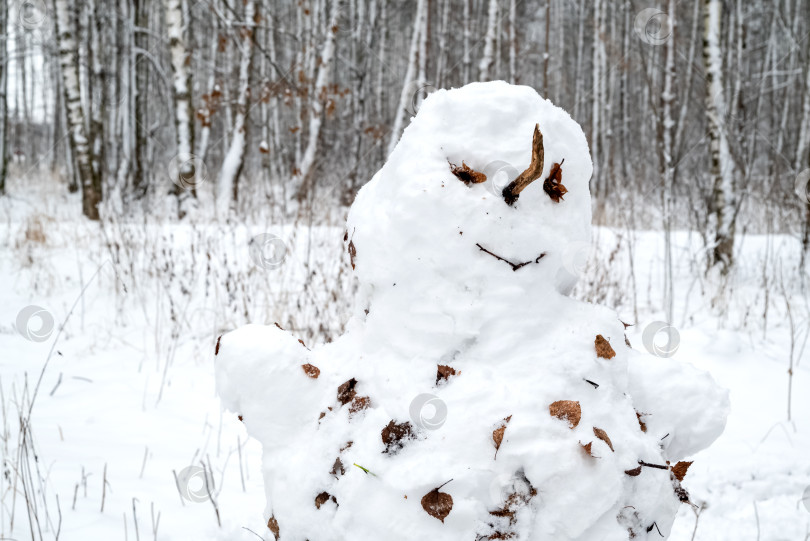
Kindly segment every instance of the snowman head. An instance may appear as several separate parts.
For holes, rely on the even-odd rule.
[[[579,125],[568,114],[526,86],[515,86],[500,82],[473,83],[459,89],[435,91],[426,99],[382,169],[359,192],[348,218],[347,240],[359,281],[377,290],[398,287],[419,296],[425,288],[440,288],[442,296],[453,295],[452,287],[460,282],[469,290],[487,290],[506,282],[521,285],[518,289],[552,287],[566,293],[572,288],[590,240],[591,213],[588,183],[593,169],[587,142]]]

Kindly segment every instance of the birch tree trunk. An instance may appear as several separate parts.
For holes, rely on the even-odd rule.
[[[808,150],[810,147],[810,65],[805,64],[805,68],[806,72],[805,77],[802,110],[802,120],[800,126],[800,131],[795,164],[795,169],[798,174],[805,170],[810,169],[810,156],[808,156]],[[810,257],[810,201],[808,201],[806,206],[802,237],[802,251],[800,263],[802,268],[807,268],[807,262]],[[810,185],[806,185],[798,189],[804,189],[804,193],[805,197],[810,196]],[[810,181],[803,177],[806,183]]]
[[[4,195],[6,190],[6,184],[8,157],[8,128],[7,115],[8,111],[7,102],[7,64],[8,60],[7,47],[7,39],[0,39],[0,195]],[[8,3],[4,1],[0,7],[0,32],[5,35],[8,24]]]
[[[307,196],[312,184],[312,176],[315,164],[324,116],[325,106],[328,100],[327,87],[331,80],[332,64],[335,51],[335,38],[338,28],[340,8],[340,0],[332,0],[330,17],[326,30],[318,67],[314,93],[311,99],[308,137],[307,144],[298,168],[298,174],[294,177],[291,191],[300,202]]]
[[[516,0],[510,0],[509,5],[509,81],[512,85],[517,83],[517,71],[516,60],[518,52],[517,32],[516,23],[517,25],[516,14],[517,9],[516,4]]]
[[[234,122],[230,144],[222,165],[217,190],[217,205],[220,216],[226,216],[232,205],[238,201],[238,183],[244,164],[244,159],[246,150],[250,89],[250,78],[255,28],[256,0],[247,0],[245,4],[243,25],[240,30],[241,44],[238,84],[238,92]]]
[[[196,198],[195,182],[193,180],[195,173],[195,165],[191,157],[194,147],[194,119],[190,89],[191,79],[187,67],[190,62],[190,56],[184,37],[184,25],[182,5],[182,0],[163,0],[163,6],[165,11],[166,25],[169,40],[172,75],[175,134],[180,167],[177,174],[191,182],[175,182],[173,192],[177,198],[178,218],[182,218],[185,214],[183,207],[183,202],[190,194]],[[190,185],[190,190],[184,190],[180,185]]]
[[[592,193],[599,196],[603,190],[600,174],[601,170],[601,157],[600,140],[602,128],[601,120],[603,77],[602,69],[605,62],[605,53],[603,39],[604,34],[603,17],[603,0],[594,0],[594,25],[593,68],[592,116],[591,141],[591,150],[593,163],[592,188]]]
[[[489,0],[487,24],[487,31],[485,37],[485,43],[483,55],[479,64],[479,81],[488,81],[490,78],[490,71],[492,67],[494,59],[496,36],[497,10],[497,0]]]
[[[77,12],[76,6],[70,0],[55,0],[57,31],[61,71],[65,91],[68,127],[71,137],[71,146],[76,160],[77,170],[82,191],[82,209],[85,216],[92,220],[99,220],[98,206],[102,198],[100,176],[93,170],[91,150],[86,130],[86,119],[82,104],[79,83],[79,71],[77,59],[78,51],[77,44],[73,31],[74,26],[70,16]]]
[[[722,0],[704,0],[704,30],[703,53],[706,76],[706,110],[708,134],[710,141],[710,176],[713,189],[712,197],[711,220],[714,231],[711,266],[718,266],[723,274],[727,274],[733,263],[733,251],[735,228],[736,196],[734,189],[733,167],[725,123],[725,114],[726,108],[723,83],[722,54],[720,41],[722,14]]]
[[[144,197],[148,191],[147,170],[148,121],[147,117],[148,103],[148,88],[149,80],[148,65],[141,55],[141,51],[148,50],[147,37],[147,31],[149,20],[146,0],[135,0],[133,7],[134,27],[131,38],[131,52],[130,57],[134,72],[133,76],[134,102],[134,117],[131,124],[131,129],[133,133],[132,149],[133,171],[133,191],[136,199]]]
[[[404,115],[406,111],[413,90],[413,82],[415,77],[421,25],[422,14],[425,9],[426,0],[418,0],[411,41],[407,67],[398,105],[395,113],[393,127],[390,138],[387,152],[388,156],[392,153],[398,141],[403,128]]]
[[[663,225],[665,237],[665,309],[668,322],[672,322],[674,314],[674,296],[672,247],[671,238],[673,226],[675,165],[674,160],[675,147],[674,142],[674,133],[675,121],[673,117],[675,93],[676,72],[675,55],[676,44],[675,39],[675,20],[676,0],[668,0],[668,10],[670,15],[667,19],[669,26],[668,38],[666,42],[664,84],[661,99],[661,106],[663,113],[663,122],[660,128],[661,138],[661,164],[664,182],[663,203]]]
[[[470,2],[473,0],[462,0],[463,6],[463,56],[462,60],[463,66],[463,83],[466,84],[470,82],[471,72],[471,49],[470,45],[471,37],[471,29]]]

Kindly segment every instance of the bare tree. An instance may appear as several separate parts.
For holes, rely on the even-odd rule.
[[[338,29],[338,23],[340,12],[340,0],[331,0],[331,14],[326,30],[322,49],[319,61],[317,78],[315,84],[314,95],[310,101],[310,116],[307,145],[293,182],[292,191],[300,201],[308,192],[317,155],[320,135],[324,119],[325,107],[329,99],[327,88],[331,78],[332,66],[335,47],[335,36]]]
[[[222,165],[218,185],[218,209],[220,214],[225,216],[232,203],[238,202],[238,183],[243,168],[247,141],[248,116],[249,110],[251,65],[253,53],[256,6],[256,0],[247,0],[244,5],[243,23],[240,27],[240,59],[238,77],[238,90],[236,107],[230,145]]]
[[[194,117],[190,91],[191,81],[188,66],[190,62],[190,54],[184,38],[184,28],[189,21],[184,21],[184,15],[182,7],[182,0],[163,0],[167,31],[169,39],[171,64],[173,79],[173,98],[174,118],[177,152],[180,157],[180,169],[177,174],[185,178],[193,178],[195,174],[195,161],[190,158],[194,148]],[[182,200],[189,192],[180,187],[182,183],[176,182],[174,192],[178,200],[178,216],[182,218],[185,213],[182,207]],[[196,195],[194,190],[195,182],[190,182],[191,194]]]
[[[723,4],[721,0],[704,0],[704,39],[703,52],[706,81],[706,107],[707,127],[710,144],[710,175],[713,188],[711,211],[714,233],[712,252],[712,265],[718,266],[724,274],[728,272],[733,262],[733,255],[737,200],[735,190],[733,164],[728,139],[728,132],[725,123],[726,106],[721,43],[721,27]]]
[[[71,145],[76,162],[76,167],[82,191],[82,206],[83,214],[92,220],[99,220],[99,211],[98,207],[102,197],[100,175],[94,169],[92,151],[86,128],[87,119],[82,104],[80,88],[77,43],[74,37],[74,20],[70,17],[77,12],[75,4],[69,0],[55,0],[57,20],[57,35],[67,112],[68,127],[71,137]]]
[[[8,119],[7,94],[8,68],[7,40],[4,38],[0,40],[0,195],[4,195],[6,190],[6,183],[8,159]],[[4,37],[8,27],[8,3],[4,1],[0,7],[0,30]]]
[[[497,0],[489,0],[488,6],[487,27],[486,34],[484,40],[484,49],[482,57],[479,63],[479,81],[485,81],[490,80],[490,74],[495,57],[498,5]]]
[[[403,127],[404,116],[414,91],[413,84],[416,73],[418,59],[419,41],[422,25],[423,14],[426,9],[426,0],[418,0],[412,33],[409,53],[407,67],[397,108],[394,117],[393,129],[390,135],[388,150],[389,155],[395,148],[401,134]]]

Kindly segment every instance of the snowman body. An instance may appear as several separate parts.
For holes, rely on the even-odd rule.
[[[590,197],[588,187],[592,166],[584,133],[569,115],[529,89],[493,81],[430,94],[383,168],[360,191],[347,219],[346,244],[361,289],[355,312],[343,337],[311,351],[280,327],[251,325],[223,336],[217,356],[217,385],[224,407],[243,416],[250,434],[261,442],[269,527],[283,540],[542,540],[658,539],[668,534],[677,509],[686,496],[670,466],[709,445],[723,430],[728,399],[710,377],[681,362],[642,355],[625,345],[624,326],[612,310],[568,298],[583,250],[590,242]],[[510,205],[503,200],[503,186],[531,164],[534,126],[543,134],[544,164],[541,175]],[[544,187],[557,163],[567,192],[556,202]],[[450,169],[462,164],[487,176],[486,183],[464,183]],[[453,500],[437,512],[425,498],[438,487]]]

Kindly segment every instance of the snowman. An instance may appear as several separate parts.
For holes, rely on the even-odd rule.
[[[433,93],[425,101],[382,169],[360,190],[349,213],[344,242],[359,288],[355,311],[340,339],[311,350],[279,325],[248,325],[219,338],[215,360],[218,391],[224,408],[240,416],[250,435],[262,443],[267,526],[274,537],[285,541],[376,540],[591,540],[660,539],[668,536],[679,506],[691,503],[683,482],[690,456],[712,443],[724,429],[729,398],[708,375],[681,361],[638,353],[625,341],[625,327],[614,311],[567,297],[577,279],[576,253],[590,242],[591,214],[589,187],[592,165],[584,133],[570,116],[528,87],[488,81]]]

